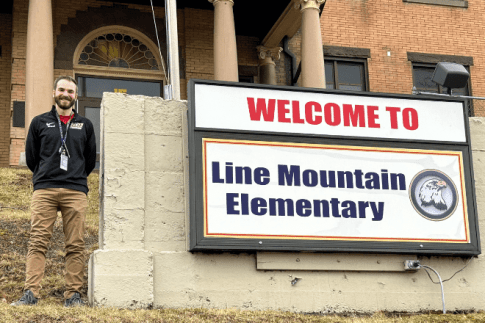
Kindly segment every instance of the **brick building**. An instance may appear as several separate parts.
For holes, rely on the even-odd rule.
[[[414,85],[421,90],[440,92],[445,90],[430,81],[435,63],[442,61],[458,62],[469,69],[471,77],[468,86],[455,92],[485,97],[484,58],[485,46],[482,37],[485,27],[482,17],[485,5],[482,0],[328,0],[299,0],[275,1],[265,8],[254,0],[179,0],[177,4],[177,19],[181,99],[186,99],[186,83],[193,78],[330,88],[341,90],[366,91],[410,94]],[[33,116],[47,110],[52,101],[52,80],[59,75],[68,74],[76,78],[80,84],[78,110],[99,126],[99,110],[102,92],[106,91],[161,96],[167,79],[158,52],[157,39],[150,1],[134,0],[107,1],[95,0],[78,1],[70,0],[7,0],[0,3],[0,166],[17,165],[24,146],[26,128]],[[167,57],[165,1],[154,0],[154,11],[163,62]],[[485,116],[485,106],[476,100],[470,104],[470,115]]]

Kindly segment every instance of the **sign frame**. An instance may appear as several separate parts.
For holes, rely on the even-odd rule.
[[[254,84],[246,84],[218,81],[199,80],[191,79],[188,86],[188,130],[189,152],[189,204],[190,208],[189,223],[190,230],[189,241],[189,251],[237,251],[241,252],[256,251],[296,251],[319,252],[355,252],[439,255],[470,256],[481,254],[475,190],[469,127],[465,100],[457,98],[421,96],[417,97],[410,95],[364,92],[360,93],[330,90]],[[285,239],[240,238],[210,237],[204,235],[203,174],[202,157],[202,138],[219,139],[263,141],[290,143],[317,144],[348,146],[429,150],[430,145],[436,150],[459,151],[463,157],[466,204],[470,237],[470,243],[379,241],[317,240],[291,238]],[[271,90],[316,93],[326,93],[350,96],[366,96],[384,98],[395,98],[431,101],[458,102],[462,103],[462,113],[464,120],[466,141],[462,143],[424,140],[417,140],[359,137],[345,137],[326,135],[287,133],[196,127],[195,87],[199,84],[228,87],[267,89]]]

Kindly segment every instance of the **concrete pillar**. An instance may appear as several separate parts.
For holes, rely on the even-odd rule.
[[[322,39],[319,12],[320,5],[326,1],[324,0],[297,0],[297,2],[300,7],[302,15],[302,21],[301,30],[302,34],[301,49],[302,56],[301,69],[302,86],[304,87],[325,88],[325,77]]]
[[[274,61],[280,59],[280,54],[284,48],[278,47],[270,48],[263,46],[257,46],[258,52],[260,72],[260,84],[269,84],[276,85],[277,83],[276,76],[275,63]]]
[[[29,0],[29,6],[27,36],[26,63],[26,73],[25,94],[26,98],[25,125],[26,135],[31,121],[36,115],[49,111],[53,102],[53,94],[54,54],[52,12],[52,7],[51,0]]]
[[[207,0],[214,5],[214,80],[232,81],[237,82],[238,80],[238,73],[237,52],[233,8],[234,3],[233,0]]]

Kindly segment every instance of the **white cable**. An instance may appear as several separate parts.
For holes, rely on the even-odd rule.
[[[163,71],[164,73],[166,83],[169,84],[170,80],[167,74],[164,61],[161,52],[161,48],[158,33],[156,21],[155,16],[154,9],[153,5],[152,0],[150,0],[153,18],[154,23],[155,27],[155,31],[158,44],[158,48],[161,62]]]
[[[442,280],[438,272],[432,268],[428,266],[424,265],[420,265],[420,267],[422,267],[426,269],[427,268],[433,271],[437,276],[439,280],[441,287],[442,302],[443,308],[443,314],[446,314],[445,303],[444,293],[443,284]]]

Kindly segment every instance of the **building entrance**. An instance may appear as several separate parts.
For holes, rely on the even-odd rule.
[[[134,95],[156,96],[160,97],[162,92],[162,81],[153,81],[122,79],[82,76],[77,75],[78,89],[78,97],[77,112],[81,115],[89,119],[93,124],[95,131],[96,138],[97,156],[96,168],[99,168],[100,142],[100,108],[102,97],[104,92],[124,93]]]

